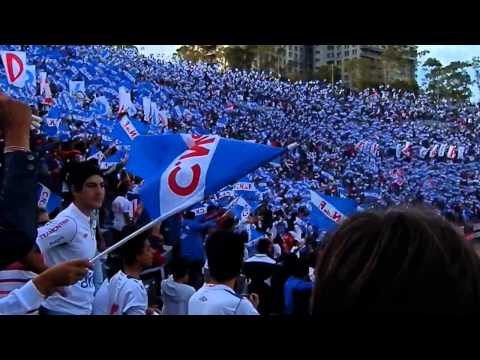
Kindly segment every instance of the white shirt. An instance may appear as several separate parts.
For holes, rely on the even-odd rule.
[[[44,299],[44,295],[40,293],[36,287],[30,279],[25,285],[18,289],[16,289],[11,292],[5,297],[0,300],[0,315],[20,315],[25,314],[35,309],[39,308],[41,304]]]
[[[276,264],[276,261],[265,254],[257,254],[247,259],[246,262],[259,262],[271,264]]]
[[[133,207],[131,202],[126,198],[122,196],[117,196],[112,204],[112,211],[114,215],[113,227],[120,232],[124,228],[126,224],[124,215],[125,213],[129,215],[133,212]]]
[[[95,295],[94,301],[93,304],[93,315],[108,315],[109,311],[108,310],[108,297],[109,279],[107,278],[102,284]]]
[[[110,279],[110,283],[108,287],[108,298],[107,307],[109,315],[145,315],[148,304],[148,299],[146,289],[141,281],[127,276],[123,271],[120,271]]]
[[[205,285],[192,295],[189,301],[188,308],[188,315],[259,315],[259,314],[250,301],[237,294],[228,286],[219,284],[203,284]]]
[[[72,203],[71,205],[58,214],[56,218],[48,223],[44,226],[38,229],[37,243],[44,257],[46,265],[50,267],[63,262],[76,259],[88,259],[95,256],[97,248],[95,231],[91,223],[90,218],[83,213]],[[95,289],[93,281],[93,271],[89,270],[85,278],[73,285],[66,288],[67,296],[64,297],[57,293],[51,296],[41,305],[50,310],[75,315],[90,315],[92,311],[92,306]]]

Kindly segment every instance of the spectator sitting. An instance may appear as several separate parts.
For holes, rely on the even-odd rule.
[[[410,312],[461,313],[478,312],[480,307],[480,266],[478,257],[449,223],[432,212],[413,208],[395,208],[384,212],[375,212],[371,211],[355,214],[347,220],[332,234],[318,259],[312,313],[316,315],[327,312],[360,312],[371,311],[375,312],[388,311]]]
[[[188,309],[188,302],[191,296],[195,293],[195,289],[187,284],[188,280],[188,269],[185,262],[179,260],[174,260],[169,264],[172,274],[166,279],[161,282],[161,294],[163,305],[162,315],[187,315]]]

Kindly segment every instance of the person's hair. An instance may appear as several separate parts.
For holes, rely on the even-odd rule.
[[[186,262],[180,258],[174,258],[169,264],[169,268],[172,274],[175,281],[176,281],[183,278],[187,275],[188,271],[188,266]]]
[[[194,212],[189,210],[184,213],[184,218],[187,219],[193,220],[195,218],[195,214]]]
[[[328,236],[325,248],[317,258],[316,281],[312,302],[312,313],[343,311],[398,311],[441,312],[463,312],[478,311],[480,307],[480,272],[479,259],[472,249],[466,245],[461,237],[449,223],[436,214],[425,209],[411,208],[395,208],[382,212],[369,211],[356,214],[349,218],[335,231]]]
[[[216,231],[206,240],[206,251],[208,262],[209,271],[212,278],[219,282],[229,281],[239,275],[243,264],[244,249],[244,245],[243,241],[239,235],[232,232],[220,231]]]
[[[127,182],[126,181],[122,181],[119,185],[117,190],[117,194],[120,196],[125,196],[127,195],[129,190],[129,186]]]
[[[268,250],[272,243],[269,239],[263,238],[258,241],[256,246],[257,252],[263,254],[267,254]]]
[[[70,170],[67,176],[67,183],[71,186],[73,191],[77,191],[78,192],[82,191],[84,183],[88,178],[92,176],[97,175],[102,177],[102,173],[100,169],[89,161],[77,163],[72,163]]]
[[[145,246],[146,241],[151,233],[147,231],[136,236],[127,242],[119,248],[118,252],[123,261],[126,266],[134,264],[136,260],[136,256],[141,254]],[[127,226],[122,230],[121,239],[131,234],[138,229],[134,226]]]

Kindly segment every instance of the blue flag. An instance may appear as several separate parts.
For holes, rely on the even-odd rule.
[[[62,202],[62,198],[54,193],[44,185],[39,183],[37,186],[37,204],[39,208],[45,209],[50,213],[60,206],[61,202]]]
[[[347,217],[355,212],[357,208],[357,204],[352,200],[318,194],[314,191],[310,191],[311,211],[310,218],[310,222],[320,230],[328,231],[346,219]]]
[[[157,136],[138,136],[133,143],[129,160],[128,169],[146,180],[141,193],[146,207],[153,218],[174,214],[199,202],[245,175],[284,152],[284,149],[249,143],[241,141],[221,138],[217,136],[206,136],[179,134]]]
[[[140,121],[134,119],[130,119],[125,115],[121,120],[116,122],[111,133],[111,137],[117,140],[121,143],[125,145],[130,145],[137,136],[144,135],[148,134],[148,125]]]

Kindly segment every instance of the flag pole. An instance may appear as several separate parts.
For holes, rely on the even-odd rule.
[[[156,224],[161,221],[183,210],[179,210],[176,208],[168,212],[153,220],[147,224],[133,232],[133,233],[106,249],[89,260],[91,264],[92,263],[109,254],[133,238],[151,228]],[[234,199],[227,207],[227,211],[222,217],[226,214],[231,207],[235,204],[238,199]],[[293,143],[289,145],[288,144],[287,149],[290,150],[298,146],[298,143]]]
[[[133,238],[151,228],[159,222],[167,218],[172,215],[174,215],[177,209],[175,209],[153,220],[147,224],[133,232],[133,233],[106,249],[89,260],[91,264],[92,263],[109,254]]]

